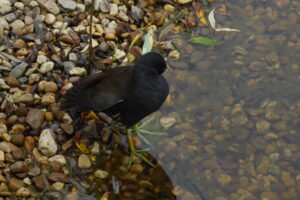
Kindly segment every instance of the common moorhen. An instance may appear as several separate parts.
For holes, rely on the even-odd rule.
[[[167,65],[163,57],[157,53],[151,52],[143,55],[138,59],[134,66],[120,67],[113,68],[108,70],[90,75],[75,83],[73,87],[66,93],[65,97],[64,107],[73,117],[77,116],[80,112],[91,111],[103,112],[112,117],[117,121],[123,123],[126,127],[130,128],[148,115],[158,110],[164,102],[169,92],[169,87],[166,80],[162,74],[166,69]],[[132,146],[130,134],[129,133],[128,138],[132,153],[136,154],[135,150]]]

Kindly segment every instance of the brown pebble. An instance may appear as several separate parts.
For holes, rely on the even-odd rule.
[[[35,139],[31,136],[26,136],[24,142],[24,146],[26,150],[30,151],[34,149],[35,145]]]
[[[46,187],[43,180],[42,176],[37,176],[33,178],[32,179],[32,180],[34,184],[38,190],[44,190]]]
[[[18,189],[24,186],[24,185],[23,181],[13,177],[9,179],[8,182],[8,188],[12,191],[17,191],[17,189]]]
[[[54,116],[52,112],[46,112],[45,115],[45,119],[50,122],[54,120]]]
[[[17,122],[18,118],[18,116],[16,115],[13,115],[9,116],[7,120],[6,119],[7,124],[15,124]]]
[[[25,130],[25,129],[24,125],[20,124],[15,124],[12,128],[12,132],[11,130],[12,134],[23,134]]]
[[[14,144],[19,145],[23,145],[24,141],[24,135],[19,133],[15,134],[14,133],[11,137],[11,142]]]
[[[12,151],[12,155],[15,160],[19,160],[24,158],[24,152],[20,149],[16,149]]]
[[[29,112],[26,117],[26,122],[34,129],[38,129],[40,127],[44,120],[44,111],[40,110],[41,109],[32,108]]]
[[[130,171],[134,173],[139,174],[143,172],[144,168],[141,164],[133,164],[130,169]]]
[[[28,169],[24,161],[17,161],[11,165],[10,168],[11,172],[16,173],[20,173],[29,171],[28,170]]]
[[[52,173],[47,176],[47,177],[50,181],[57,182],[69,183],[70,181],[68,177],[64,174],[59,172],[52,172]]]
[[[18,87],[20,84],[18,80],[14,77],[7,77],[6,80],[7,85],[9,85],[11,87]]]

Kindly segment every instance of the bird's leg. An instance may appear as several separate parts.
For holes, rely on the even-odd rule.
[[[140,158],[145,162],[151,166],[154,167],[156,166],[144,156],[141,154],[145,151],[141,150],[137,150],[134,146],[132,139],[132,133],[134,129],[134,128],[132,129],[126,129],[127,134],[127,138],[130,150],[130,157],[128,165],[128,170],[131,167],[133,159],[133,156],[136,156]]]

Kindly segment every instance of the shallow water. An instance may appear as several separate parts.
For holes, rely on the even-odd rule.
[[[217,9],[225,5],[228,10],[227,15],[216,14],[216,21],[220,26],[240,29],[241,33],[214,33],[203,27],[195,28],[174,40],[174,44],[181,54],[181,58],[175,61],[169,59],[168,63],[173,70],[167,72],[166,76],[171,87],[171,103],[163,107],[162,116],[176,118],[176,123],[170,128],[166,130],[168,137],[161,140],[152,152],[159,160],[174,184],[178,199],[200,199],[201,191],[206,199],[212,200],[259,199],[288,199],[295,200],[300,198],[300,138],[299,131],[300,119],[299,115],[300,107],[300,55],[300,23],[299,14],[300,2],[295,0],[262,1],[249,0],[238,2],[214,3]],[[218,45],[214,47],[207,47],[190,43],[189,38],[197,36],[212,38],[218,41]]]

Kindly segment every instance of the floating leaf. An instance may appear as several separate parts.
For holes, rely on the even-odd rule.
[[[129,51],[135,43],[141,38],[142,34],[141,35],[140,33],[136,35],[132,41],[129,47]]]
[[[192,38],[191,41],[195,43],[209,46],[213,46],[216,45],[216,42],[213,40],[207,38],[201,37],[195,37],[197,38]]]
[[[216,22],[214,16],[214,12],[215,8],[213,9],[212,9],[208,16],[208,21],[209,21],[212,28],[215,29],[216,26]]]
[[[150,28],[147,34],[146,34],[144,43],[142,49],[142,53],[143,55],[149,52],[151,52],[153,45],[153,29]]]
[[[205,25],[206,25],[208,24],[206,19],[205,16],[205,10],[201,9],[200,3],[199,1],[195,1],[194,3],[193,1],[193,6],[195,10],[197,16],[201,22]]]
[[[225,28],[215,28],[215,31],[221,32],[219,31],[228,32],[239,32],[241,31],[237,29]]]
[[[85,140],[81,140],[78,142],[76,142],[76,145],[79,150],[84,153],[90,153],[90,151],[87,147],[86,141]]]

